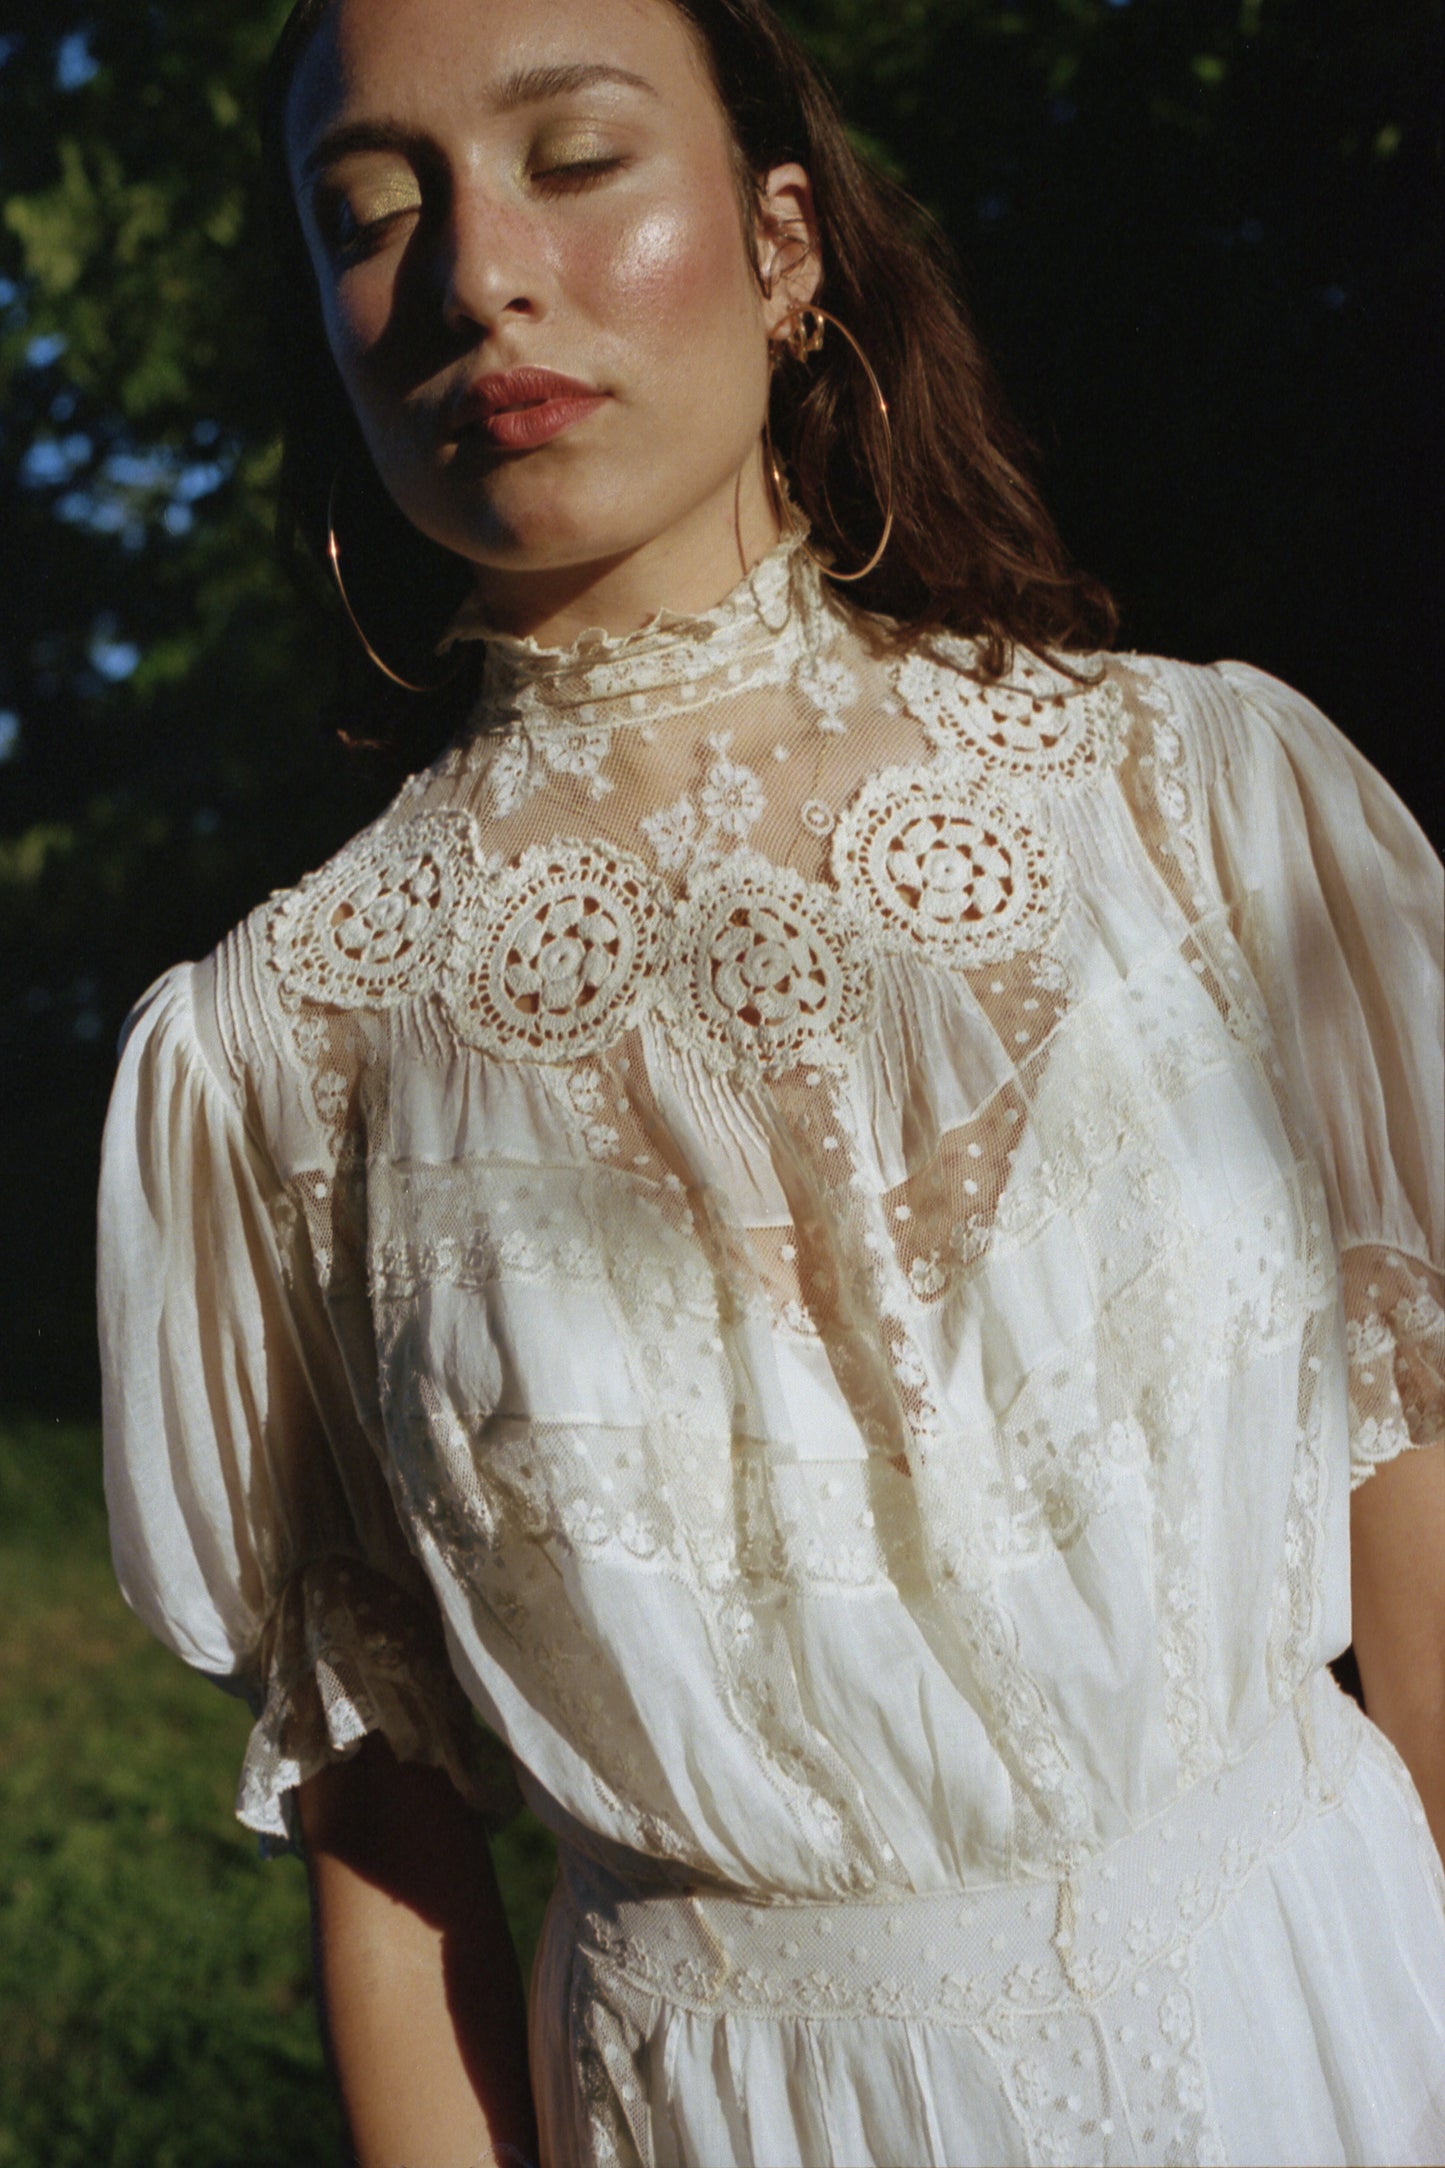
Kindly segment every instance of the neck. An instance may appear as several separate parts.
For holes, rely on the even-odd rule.
[[[488,620],[499,629],[550,647],[566,647],[589,629],[619,636],[642,628],[663,611],[697,615],[717,605],[780,540],[779,523],[763,483],[760,460],[661,533],[636,546],[603,559],[536,568],[482,568],[477,575],[477,595]]]

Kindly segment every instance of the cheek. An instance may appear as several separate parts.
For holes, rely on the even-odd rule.
[[[404,440],[408,360],[406,339],[399,337],[396,282],[386,261],[379,260],[353,269],[349,275],[321,287],[323,324],[340,379],[374,456],[382,460]]]
[[[735,217],[720,216],[715,204],[658,207],[641,215],[611,247],[605,282],[617,320],[659,370],[695,375],[699,370],[735,370],[739,353],[757,340],[756,295]]]
[[[354,275],[340,285],[333,285],[323,293],[323,317],[330,345],[343,378],[349,382],[366,374],[368,361],[382,341],[391,317],[393,295],[389,283]]]

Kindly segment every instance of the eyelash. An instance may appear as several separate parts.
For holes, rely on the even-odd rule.
[[[534,180],[551,188],[580,192],[596,184],[621,167],[625,162],[619,155],[596,159],[576,161],[541,170],[533,175]],[[415,215],[409,206],[358,226],[338,243],[337,254],[346,265],[363,259],[375,251],[386,231],[397,219]]]
[[[624,161],[617,156],[571,162],[540,171],[533,175],[534,180],[558,186],[582,188],[595,183],[621,167]]]
[[[380,218],[355,226],[353,230],[339,237],[335,245],[337,259],[343,267],[365,259],[375,252],[386,230],[399,218],[413,215],[411,209],[389,213]]]

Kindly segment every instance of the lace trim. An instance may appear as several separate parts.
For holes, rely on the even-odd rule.
[[[1187,917],[1196,922],[1219,909],[1218,895],[1212,894],[1205,869],[1211,862],[1206,789],[1199,769],[1194,734],[1179,729],[1180,712],[1191,704],[1192,669],[1153,657],[1130,655],[1127,664],[1140,713],[1139,722],[1126,732],[1122,769],[1127,784],[1136,784],[1135,810],[1144,844]]]
[[[838,822],[833,844],[834,890],[739,846],[713,867],[701,851],[679,911],[667,886],[637,858],[602,839],[532,846],[507,870],[482,856],[475,822],[467,814],[421,814],[389,835],[368,835],[275,905],[268,922],[269,951],[286,999],[345,1009],[392,1008],[439,991],[461,1042],[501,1057],[567,1062],[608,1047],[670,988],[672,1015],[704,1053],[772,1074],[791,1060],[840,1060],[875,1014],[871,933],[878,920],[896,947],[950,966],[983,966],[1040,944],[1063,906],[1064,892],[1046,838],[1000,802],[981,807],[952,792],[931,769],[894,770],[871,779]],[[727,760],[722,746],[703,795],[710,837],[742,838],[762,807],[751,772]],[[660,855],[675,856],[666,821],[691,834],[691,805],[647,824]]]
[[[592,802],[600,802],[612,792],[614,785],[601,771],[612,748],[612,729],[588,723],[540,733],[521,727],[490,751],[487,779],[492,817],[507,819],[546,785],[550,774],[585,779]]]
[[[522,1805],[509,1759],[482,1732],[448,1662],[439,1629],[395,1585],[359,1561],[333,1557],[302,1570],[287,1586],[269,1627],[263,1657],[265,1697],[246,1750],[235,1807],[241,1823],[269,1839],[295,1842],[294,1793],[300,1784],[335,1760],[347,1757],[370,1732],[382,1732],[398,1759],[442,1767],[492,1831],[502,1827]]]
[[[687,705],[718,697],[721,677],[729,691],[758,681],[752,670],[760,667],[769,679],[793,666],[797,642],[783,637],[803,631],[809,597],[804,560],[795,537],[785,536],[713,610],[693,615],[662,611],[638,631],[618,636],[594,627],[566,648],[547,648],[531,638],[517,638],[488,625],[479,602],[469,600],[441,644],[444,649],[458,641],[481,640],[487,643],[483,713],[508,712],[534,726],[555,718],[576,723],[625,723],[646,713],[648,693],[679,691]],[[607,712],[620,701],[627,702],[632,714]]]
[[[1027,780],[1046,776],[1056,783],[1077,783],[1114,764],[1123,747],[1127,715],[1120,687],[1110,676],[1085,686],[1024,649],[1019,649],[1007,679],[985,686],[970,674],[977,663],[971,643],[935,638],[924,652],[911,654],[893,668],[893,685],[904,706],[922,722],[929,742],[942,754],[967,757],[971,769]]]
[[[326,1006],[391,1008],[426,993],[438,981],[457,922],[471,903],[478,868],[477,831],[471,817],[459,812],[421,813],[397,832],[378,826],[364,833],[326,865],[278,900],[266,921],[270,955],[282,982],[295,994]]]
[[[838,1062],[872,1021],[877,1000],[865,903],[874,903],[899,945],[954,964],[991,962],[1040,937],[1062,901],[1062,886],[1047,875],[1044,844],[994,812],[977,819],[941,792],[926,771],[895,771],[867,790],[839,826],[834,850],[840,890],[814,883],[743,848],[693,879],[683,906],[643,863],[604,841],[533,846],[509,870],[494,870],[482,928],[477,832],[466,816],[422,816],[390,840],[368,839],[278,906],[271,920],[271,953],[289,996],[341,1008],[393,1007],[438,991],[461,1042],[502,1058],[572,1062],[609,1047],[664,995],[681,1034],[712,1060],[773,1075],[795,1061]],[[318,1054],[323,1028],[298,1016],[293,1031],[302,1059]],[[318,1097],[318,1112],[334,1127],[345,1110]]]
[[[832,1062],[844,1057],[872,1022],[876,1005],[874,975],[863,928],[833,893],[753,854],[738,852],[691,887],[678,916],[675,958],[668,982],[672,1008],[683,1036],[696,1044],[713,1066],[776,1075],[804,1063]]]
[[[1351,1487],[1356,1489],[1381,1466],[1407,1450],[1439,1443],[1445,1435],[1445,1277],[1421,1261],[1384,1246],[1359,1246],[1346,1251],[1343,1262],[1350,1400]]]
[[[922,951],[958,965],[979,967],[1043,944],[1063,905],[1065,890],[1044,830],[1001,799],[983,800],[964,782],[951,789],[947,773],[927,768],[894,768],[871,777],[839,819],[832,844],[832,868],[840,889],[869,905],[896,948]]]
[[[652,996],[652,982],[670,947],[671,898],[641,862],[606,844],[565,843],[528,849],[514,868],[499,877],[488,901],[487,923],[476,945],[458,940],[445,987],[447,1005],[462,1042],[500,1057],[540,1060],[576,1060],[607,1046],[629,1027]]]
[[[1328,1681],[1285,1710],[1242,1760],[1053,1885],[1018,1884],[855,1902],[754,1904],[711,1889],[643,1895],[571,1849],[563,1851],[561,1891],[573,1921],[592,2001],[644,2030],[659,2001],[714,2022],[730,2014],[778,2021],[905,2021],[967,2028],[986,2047],[1030,2141],[1030,2158],[1066,2164],[1105,2153],[1117,2119],[1159,2160],[1218,2162],[1224,2158],[1206,2092],[1192,1975],[1194,1945],[1255,1872],[1284,1849],[1307,1823],[1336,1806],[1347,1788],[1366,1727]],[[611,2113],[604,2086],[595,2106]]]

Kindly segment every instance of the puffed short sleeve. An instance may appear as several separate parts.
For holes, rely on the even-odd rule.
[[[255,1717],[236,1800],[239,1819],[271,1840],[294,1837],[294,1791],[304,1779],[380,1730],[400,1758],[444,1766],[465,1796],[497,1827],[518,1802],[509,1763],[478,1723],[449,1663],[438,1608],[403,1535],[374,1450],[352,1403],[321,1296],[285,1192],[198,1025],[195,966],[170,971],[138,1006],[128,1024],[105,1132],[99,1206],[99,1318],[104,1394],[105,1478],[115,1568],[126,1600],[159,1638],[189,1663],[248,1699]]]
[[[1342,1268],[1350,1363],[1352,1479],[1357,1484],[1400,1451],[1445,1440],[1445,1086],[1445,882],[1439,857],[1383,778],[1310,702],[1256,669],[1225,663],[1215,673],[1226,697],[1211,705],[1215,723],[1210,799],[1217,864],[1239,935],[1264,995],[1291,1095],[1323,1171]]]

